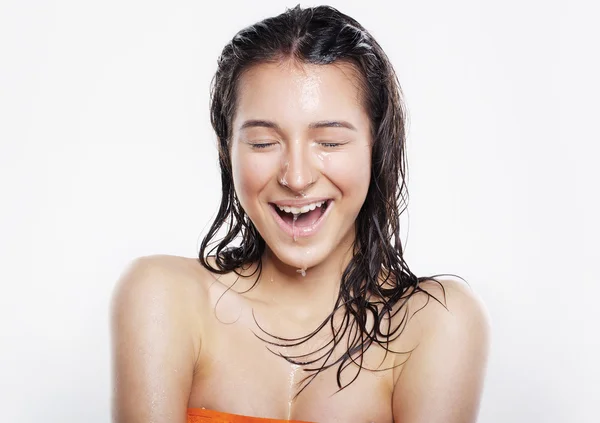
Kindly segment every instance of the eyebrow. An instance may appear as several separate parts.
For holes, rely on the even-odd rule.
[[[313,122],[308,125],[310,129],[333,127],[345,128],[356,131],[355,126],[350,123],[346,121],[320,121],[316,122]],[[240,126],[240,131],[248,128],[255,127],[262,127],[271,128],[281,132],[281,127],[274,122],[266,120],[247,120]]]

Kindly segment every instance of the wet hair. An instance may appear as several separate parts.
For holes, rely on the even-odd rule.
[[[293,60],[299,63],[322,65],[344,62],[352,65],[359,75],[362,104],[371,122],[372,156],[370,183],[367,195],[355,222],[356,235],[351,260],[343,272],[336,304],[331,313],[311,334],[292,339],[270,334],[260,328],[267,337],[256,335],[270,345],[284,347],[297,346],[307,341],[329,325],[333,338],[326,346],[309,354],[291,356],[277,353],[293,364],[301,365],[308,374],[301,382],[303,386],[296,396],[322,371],[338,364],[337,384],[340,391],[357,379],[363,366],[363,355],[373,343],[383,347],[386,352],[401,353],[390,349],[389,344],[401,334],[408,320],[407,300],[419,291],[441,302],[418,285],[425,280],[437,281],[436,276],[418,278],[410,270],[404,259],[400,233],[400,216],[409,203],[406,182],[405,133],[406,116],[400,85],[391,63],[377,41],[354,19],[331,7],[325,6],[302,9],[299,5],[277,16],[265,19],[238,32],[224,48],[218,60],[218,68],[212,81],[210,111],[212,125],[217,135],[222,188],[221,204],[214,220],[200,247],[199,260],[204,267],[217,274],[236,272],[256,264],[254,287],[260,278],[265,242],[241,206],[235,194],[230,153],[232,127],[238,96],[238,85],[242,74],[254,65],[265,63],[278,63]],[[358,370],[348,383],[342,384],[342,372],[353,363]],[[348,336],[346,352],[334,360],[333,352],[344,336]],[[393,317],[400,312],[404,313],[395,326],[391,324]],[[334,315],[338,317],[340,311],[343,315],[340,325],[334,324]],[[206,260],[214,255],[216,268]],[[224,237],[218,239],[219,231],[225,231]]]

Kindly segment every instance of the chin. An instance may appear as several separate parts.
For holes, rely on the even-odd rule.
[[[284,245],[276,248],[268,247],[280,262],[296,270],[304,269],[305,270],[309,269],[318,265],[325,261],[327,257],[331,255],[332,249],[324,246],[312,245],[308,245],[304,246],[300,245]]]

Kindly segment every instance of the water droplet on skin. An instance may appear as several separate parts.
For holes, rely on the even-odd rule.
[[[295,227],[295,223],[298,217],[298,215],[297,214],[293,214],[292,230],[293,234],[293,241],[295,242],[297,241],[296,236]]]
[[[307,257],[311,254],[311,249],[307,249],[305,252],[305,257],[302,261],[302,268],[297,270],[297,272],[301,274],[303,277],[306,276],[306,272],[307,268],[306,261]]]
[[[290,420],[291,416],[291,412],[293,401],[293,389],[295,376],[300,366],[296,364],[292,364],[289,377],[289,382],[290,382],[289,386],[288,409],[287,420]]]
[[[287,188],[288,184],[286,178],[289,166],[289,162],[285,162],[283,165],[283,166],[285,169],[284,174],[279,181],[282,186],[286,186]]]

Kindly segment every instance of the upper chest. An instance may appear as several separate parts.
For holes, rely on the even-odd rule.
[[[278,331],[271,332],[267,328],[278,328],[277,316],[264,314],[259,320],[247,304],[233,298],[221,304],[211,304],[203,318],[205,322],[201,352],[189,402],[189,407],[203,407],[237,414],[324,423],[328,422],[361,423],[393,423],[392,400],[394,380],[399,368],[393,369],[396,354],[386,352],[380,345],[372,344],[362,355],[361,366],[349,360],[344,361],[344,370],[339,372],[341,361],[335,362],[346,352],[348,344],[358,333],[349,328],[334,335],[328,325],[310,339],[284,342],[267,334],[263,330],[276,336],[283,335]],[[296,366],[282,358],[279,353],[284,354],[306,364]],[[338,384],[338,376],[342,385],[349,385],[340,391]],[[274,345],[269,342],[285,345]]]

